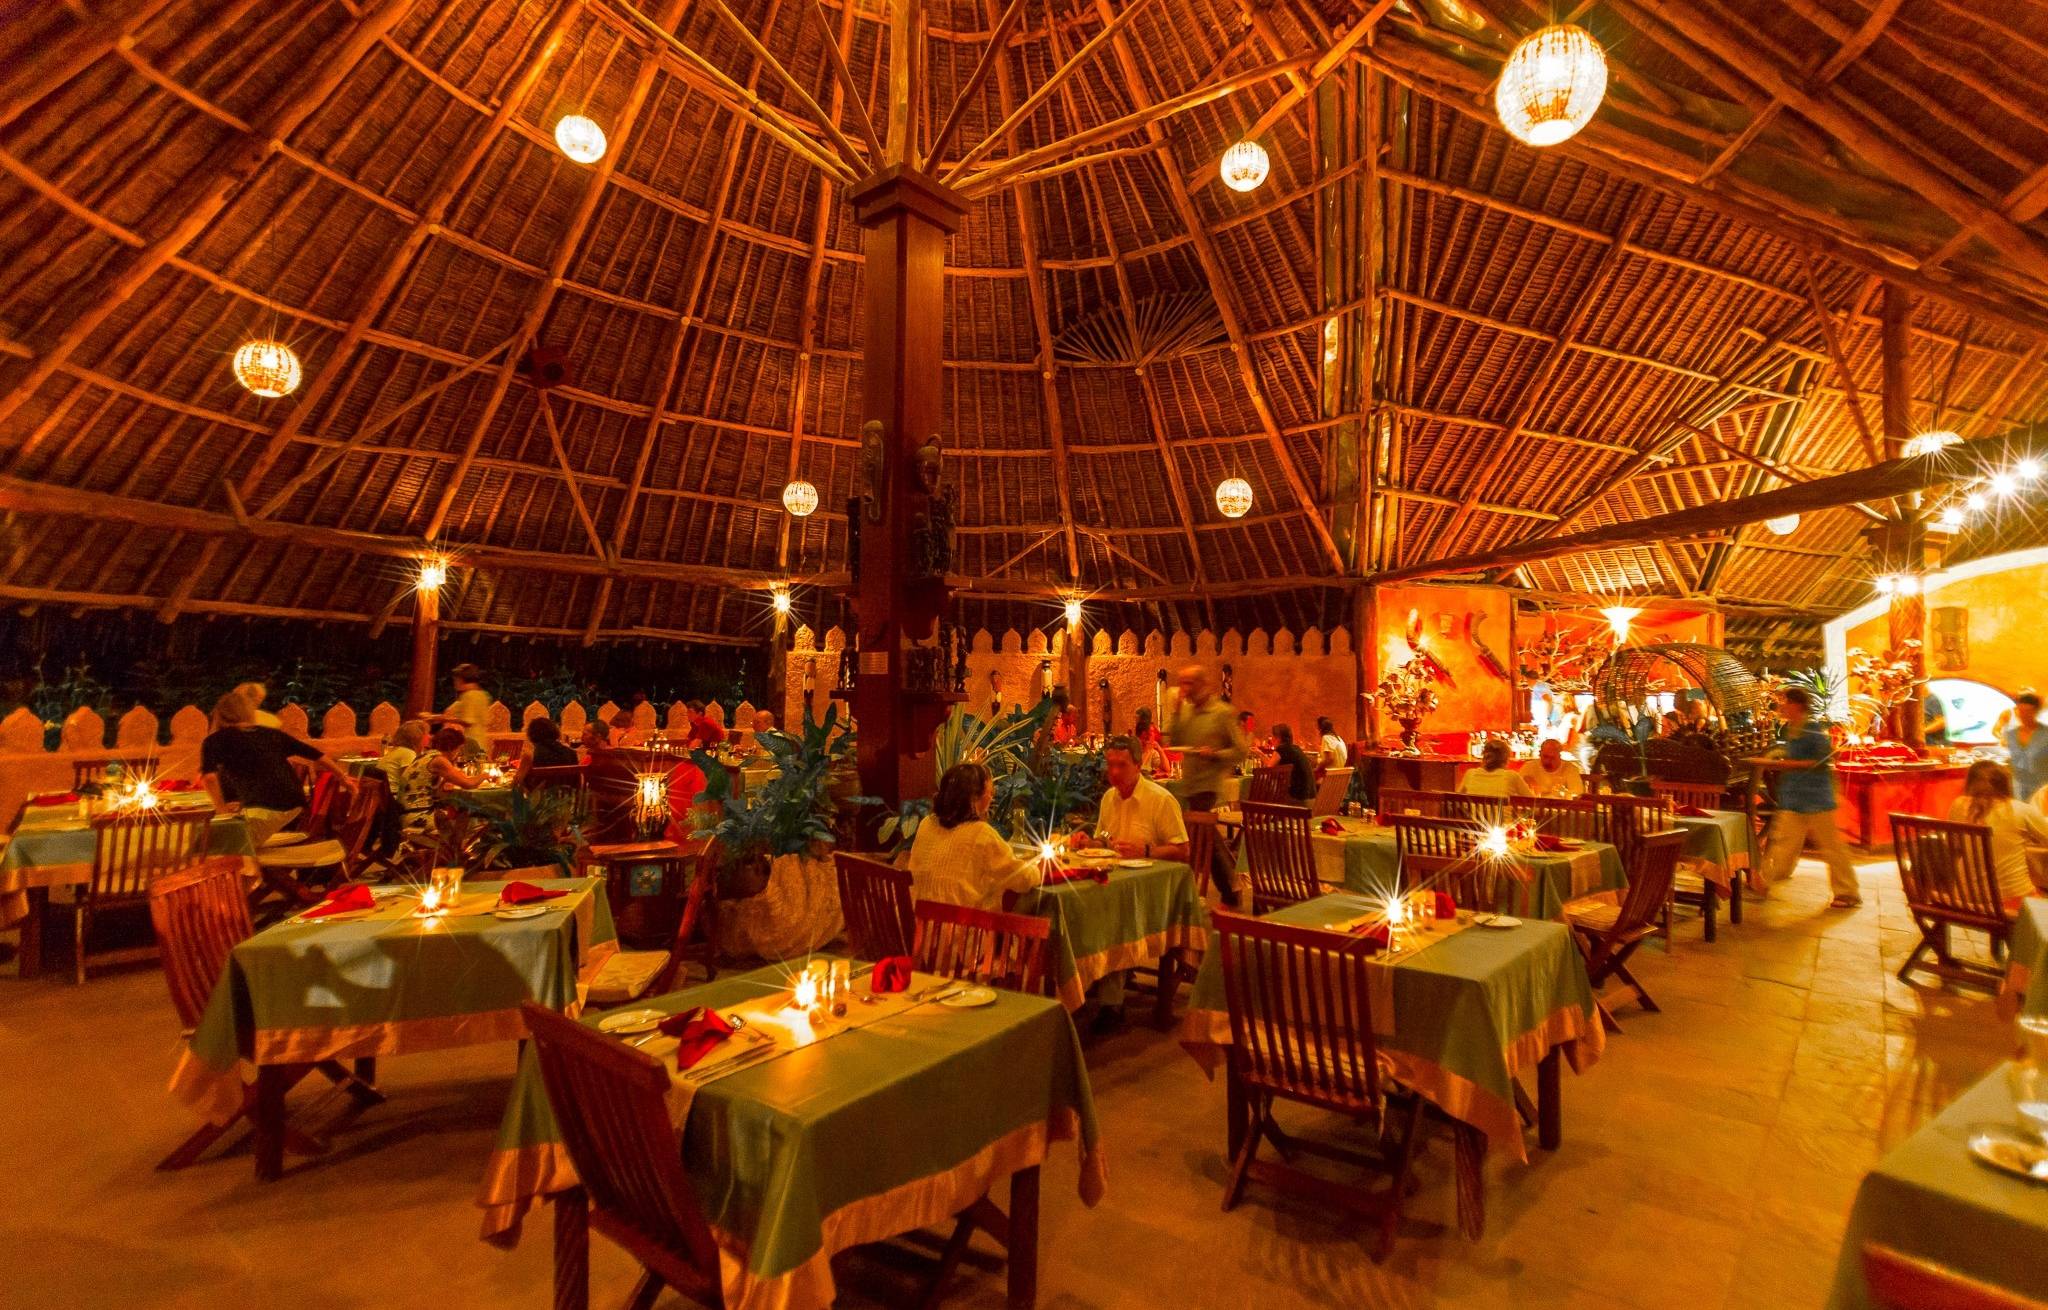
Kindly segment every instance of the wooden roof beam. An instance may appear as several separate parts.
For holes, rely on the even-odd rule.
[[[169,0],[144,0],[140,5],[107,7],[102,13],[74,19],[75,25],[58,38],[40,47],[34,59],[22,59],[0,77],[0,127],[5,127],[37,103],[88,70],[99,59],[125,47],[169,5]]]

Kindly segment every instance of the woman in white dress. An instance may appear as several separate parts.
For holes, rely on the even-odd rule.
[[[2014,800],[2012,776],[2005,767],[1993,761],[1979,761],[1968,768],[1964,793],[1951,802],[1949,821],[1983,825],[1989,829],[1993,863],[2001,894],[2008,899],[2033,894],[2037,888],[2029,867],[2028,846],[2048,845],[2048,817],[2031,802]]]
[[[1042,883],[1042,868],[1036,859],[1020,858],[986,818],[993,803],[993,775],[984,765],[968,762],[955,765],[942,777],[930,816],[918,826],[908,861],[916,897],[982,909],[1000,909],[1005,893],[1025,891]]]

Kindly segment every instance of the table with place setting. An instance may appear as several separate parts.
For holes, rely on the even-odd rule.
[[[831,1259],[839,1251],[946,1221],[1010,1179],[1011,1301],[1036,1284],[1037,1171],[1053,1141],[1079,1140],[1081,1200],[1092,1207],[1105,1192],[1105,1167],[1085,1065],[1069,1014],[1051,998],[965,984],[911,970],[902,956],[870,973],[853,963],[841,991],[802,991],[809,974],[778,964],[649,1000],[640,1009],[585,1016],[580,1021],[636,1046],[671,1071],[666,1099],[684,1165],[716,1242],[726,1305],[734,1310],[824,1307],[835,1295]],[[517,1241],[523,1216],[537,1201],[577,1196],[578,1180],[544,1087],[535,1051],[528,1049],[478,1194],[485,1239],[504,1246]],[[581,1268],[581,1252],[566,1252],[558,1215],[557,1264]]]
[[[1533,1069],[1538,1077],[1534,1111],[1540,1146],[1553,1150],[1562,1140],[1560,1058],[1581,1074],[1599,1059],[1606,1041],[1583,959],[1562,923],[1462,912],[1444,920],[1415,916],[1394,940],[1400,949],[1375,955],[1366,965],[1377,1053],[1384,1069],[1456,1121],[1460,1174],[1473,1185],[1460,1187],[1459,1214],[1465,1231],[1476,1238],[1484,1223],[1477,1187],[1483,1155],[1491,1147],[1527,1162],[1524,1123],[1532,1108],[1517,1079]],[[1225,1064],[1233,1039],[1220,958],[1213,953],[1200,966],[1179,1031],[1181,1045],[1208,1073]],[[1387,898],[1339,891],[1261,916],[1278,924],[1350,932],[1379,930],[1386,923]],[[1228,1140],[1233,1155],[1242,1126],[1242,1111],[1233,1088]]]
[[[504,881],[380,887],[352,884],[330,893],[328,899],[237,943],[170,1082],[173,1095],[210,1123],[227,1123],[244,1103],[242,1064],[257,1069],[257,1173],[267,1180],[282,1171],[283,1095],[296,1068],[324,1061],[356,1060],[520,1039],[527,1035],[519,1005],[529,1000],[572,1014],[580,1011],[589,984],[617,946],[602,879],[549,877],[550,870],[508,871]]]
[[[1056,869],[1045,884],[1017,896],[1010,910],[1051,920],[1051,966],[1058,997],[1070,1012],[1084,1005],[1089,989],[1103,977],[1132,968],[1157,966],[1171,954],[1191,969],[1200,962],[1207,945],[1207,918],[1196,877],[1188,864],[1179,861],[1118,858],[1106,852],[1061,852]],[[1019,848],[1028,857],[1036,852]]]
[[[21,977],[34,977],[40,972],[42,909],[52,891],[82,886],[91,880],[96,842],[92,819],[108,811],[107,801],[74,793],[52,793],[30,798],[20,814],[10,841],[0,855],[0,928],[22,924]],[[247,821],[238,813],[216,814],[208,827],[205,854],[243,857],[247,861],[245,872],[253,881],[258,875],[254,843]],[[176,790],[159,783],[155,804],[166,814],[213,808],[206,791],[192,787]]]

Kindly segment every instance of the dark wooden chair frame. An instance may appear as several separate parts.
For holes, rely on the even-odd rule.
[[[1617,979],[1632,990],[1644,1011],[1660,1012],[1655,1000],[1628,968],[1629,960],[1642,943],[1659,932],[1657,921],[1669,900],[1679,858],[1687,834],[1675,829],[1641,836],[1631,844],[1627,871],[1628,885],[1622,890],[1615,922],[1602,928],[1566,919],[1587,964],[1589,979],[1596,997],[1609,979]],[[1599,1003],[1602,1022],[1612,1031],[1620,1031],[1608,1005]]]
[[[1258,914],[1319,897],[1326,890],[1317,877],[1310,816],[1308,807],[1247,801],[1242,804],[1243,832],[1254,913]]]
[[[916,932],[911,873],[880,860],[846,852],[833,853],[849,951],[859,958],[872,961],[912,953]]]
[[[1039,995],[1051,995],[1056,984],[1050,962],[1050,921],[1036,916],[1007,913],[921,899],[914,906],[915,930],[912,955],[919,970],[1000,988]]]
[[[1954,983],[1997,992],[2004,982],[2002,969],[1968,963],[1955,957],[1950,934],[1957,927],[1986,934],[1994,962],[2004,958],[2014,921],[1998,883],[1988,827],[1897,813],[1890,814],[1898,870],[1909,910],[1922,938],[1898,971],[1900,981],[1910,981],[1910,974],[1921,969]],[[1931,965],[1924,960],[1931,950],[1936,958]]]

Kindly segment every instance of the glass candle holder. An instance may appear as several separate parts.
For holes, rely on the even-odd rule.
[[[442,913],[453,909],[459,901],[464,871],[461,866],[445,866],[432,869],[428,885],[421,898],[421,912],[428,914]]]

